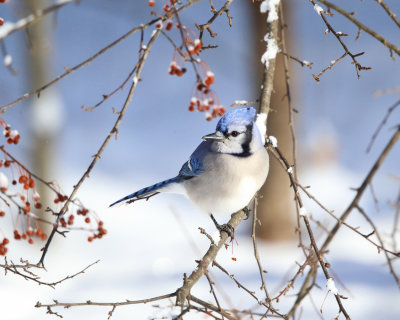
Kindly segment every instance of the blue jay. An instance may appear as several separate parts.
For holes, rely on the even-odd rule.
[[[265,182],[269,168],[269,156],[264,146],[265,126],[260,126],[255,121],[256,112],[254,108],[248,107],[233,110],[227,113],[219,120],[215,132],[202,137],[203,141],[184,164],[176,177],[158,183],[135,192],[111,204],[111,206],[124,201],[129,203],[142,199],[147,199],[161,192],[185,194],[201,211],[211,215],[218,229],[218,225],[211,214],[232,214],[247,206],[254,195]]]

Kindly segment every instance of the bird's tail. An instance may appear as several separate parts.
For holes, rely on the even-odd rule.
[[[172,178],[158,183],[144,188],[124,197],[113,203],[108,207],[110,207],[114,206],[116,204],[126,201],[129,203],[138,200],[144,199],[148,199],[153,196],[161,192],[160,188],[161,189],[172,183],[180,182],[183,179],[179,176]]]

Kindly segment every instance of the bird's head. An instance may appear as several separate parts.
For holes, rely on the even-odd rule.
[[[225,153],[245,157],[250,155],[261,147],[263,147],[261,136],[257,126],[254,121],[255,120],[256,110],[251,107],[236,109],[226,113],[219,121],[216,128],[216,132],[203,137],[203,140],[212,141],[212,150],[216,152]]]

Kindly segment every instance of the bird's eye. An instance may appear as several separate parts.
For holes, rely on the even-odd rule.
[[[240,134],[238,131],[232,131],[230,134],[231,136],[236,137]]]

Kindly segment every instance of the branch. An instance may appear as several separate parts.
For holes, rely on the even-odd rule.
[[[396,14],[393,13],[393,12],[387,5],[383,0],[375,0],[386,12],[389,16],[396,24],[399,28],[400,26],[400,21],[397,19]]]
[[[184,279],[183,286],[177,290],[177,296],[176,305],[183,306],[190,293],[191,288],[195,285],[200,278],[204,275],[207,270],[209,265],[214,261],[219,251],[228,239],[229,237],[228,233],[224,231],[220,231],[220,239],[217,244],[211,244],[209,248],[206,253],[199,262],[197,268],[193,271],[189,277]],[[243,210],[240,210],[232,215],[232,216],[228,223],[230,225],[235,229],[247,215]]]
[[[326,251],[330,243],[341,226],[343,221],[348,217],[351,212],[358,204],[364,192],[374,176],[396,143],[400,136],[400,125],[396,132],[392,137],[380,155],[362,183],[358,189],[357,193],[352,201],[348,207],[341,216],[335,226],[331,230],[320,249],[321,253],[322,252]],[[289,313],[289,315],[294,315],[295,312],[300,303],[307,294],[310,289],[308,285],[312,277],[315,277],[315,272],[312,268],[307,275],[304,281],[302,286],[297,295],[298,296],[294,305],[292,309]]]
[[[262,284],[260,289],[264,290],[266,296],[266,300],[270,303],[271,299],[268,292],[265,281],[264,275],[264,271],[262,267],[261,263],[257,246],[256,237],[256,223],[258,222],[257,213],[257,199],[256,197],[255,201],[253,213],[252,233],[251,235],[253,243],[254,256],[256,260]]]
[[[73,278],[81,274],[85,273],[86,270],[95,264],[97,264],[100,260],[95,261],[80,271],[74,274],[66,276],[66,277],[57,281],[50,283],[41,281],[39,276],[38,276],[29,269],[34,268],[41,269],[40,266],[30,264],[26,262],[20,265],[16,265],[12,262],[9,264],[5,258],[5,263],[0,265],[0,267],[4,269],[6,274],[8,271],[20,276],[27,280],[30,280],[37,283],[37,284],[42,285],[48,286],[54,289],[56,285],[57,285],[65,281]],[[18,270],[22,270],[22,272]]]
[[[26,93],[12,102],[1,107],[0,108],[0,113],[4,113],[11,107],[35,95],[40,96],[41,91],[46,89],[64,78],[68,75],[76,71],[81,68],[90,64],[94,60],[113,47],[127,38],[131,35],[138,31],[147,29],[150,26],[156,23],[157,21],[166,19],[167,14],[162,17],[154,19],[146,24],[144,24],[138,27],[134,27],[119,38],[100,50],[92,56],[75,66],[71,68],[65,67],[66,72],[60,75],[51,81],[39,88],[29,93]],[[179,12],[196,3],[201,0],[193,0],[175,10]]]
[[[383,248],[384,248],[384,244],[382,239],[374,223],[373,222],[366,213],[361,207],[357,205],[356,208],[362,215],[367,221],[370,225],[372,227],[373,231],[370,235],[374,234]],[[392,262],[392,260],[389,256],[387,251],[385,250],[384,249],[384,254],[387,261],[390,272],[393,276],[399,288],[400,288],[400,280],[394,269]]]
[[[228,8],[234,0],[228,0],[217,12],[214,8],[213,14],[214,12],[214,14],[209,20],[207,23],[200,25],[196,24],[196,28],[200,31],[199,38],[201,41],[202,39],[204,30],[208,31],[211,37],[215,37],[219,35],[217,33],[213,33],[210,27],[216,18],[224,13],[226,13],[227,16],[229,21],[229,26],[232,27],[232,19],[229,14],[229,10]]]
[[[78,2],[81,0],[61,0],[63,1],[58,1],[54,4],[44,9],[38,10],[27,16],[21,19],[16,22],[11,22],[7,21],[0,29],[0,41],[7,37],[11,34],[20,30],[25,29],[45,16],[50,13],[59,9],[64,6],[73,2]]]
[[[59,302],[56,300],[52,300],[55,302],[51,304],[43,304],[38,301],[35,306],[37,308],[47,308],[48,312],[52,312],[51,307],[62,307],[66,308],[86,306],[109,306],[113,307],[113,311],[116,307],[128,305],[139,304],[145,304],[150,302],[157,301],[169,298],[176,296],[175,292],[167,294],[151,298],[138,300],[128,300],[121,302],[97,302],[89,300],[85,302]]]
[[[331,280],[333,279],[328,270],[328,262],[323,260],[323,254],[326,250],[319,249],[316,243],[314,234],[311,228],[307,214],[301,213],[300,214],[306,227],[309,238],[316,257],[318,260],[324,275],[327,281]],[[290,166],[288,162],[277,147],[272,145],[271,142],[267,144],[269,150],[272,151],[277,160],[281,162],[284,166],[289,177],[293,190],[295,194],[295,200],[300,210],[304,209],[303,202],[298,191],[296,182]],[[341,301],[344,297],[336,293],[334,295],[340,310],[343,314],[347,320],[351,319]],[[313,268],[312,268],[309,273],[311,275]]]
[[[273,89],[273,82],[275,71],[276,57],[272,53],[271,57],[267,57],[267,60],[264,61],[264,70],[262,84],[262,88],[260,98],[260,103],[259,112],[268,115],[270,109],[271,97]],[[267,21],[267,28],[268,32],[264,39],[267,40],[267,50],[264,55],[274,50],[273,46],[277,46],[278,33],[279,25],[279,18],[272,21]],[[274,10],[278,10],[277,6]]]
[[[355,58],[362,54],[358,53],[359,54],[352,54],[349,50],[346,45],[341,38],[344,34],[335,31],[331,25],[330,25],[325,16],[326,13],[324,11],[320,11],[316,10],[324,22],[330,32],[334,35],[341,45],[345,51],[351,58],[352,59],[356,69],[357,77],[360,78],[359,70],[368,70],[372,68],[368,67],[363,67]],[[317,6],[314,0],[308,0],[314,5],[314,10]]]
[[[352,22],[360,29],[361,29],[366,32],[379,41],[390,50],[395,52],[396,54],[400,56],[400,48],[391,43],[379,34],[373,30],[369,28],[356,19],[352,14],[344,10],[338,6],[326,0],[317,0],[321,3],[322,3],[327,6],[327,7],[336,11],[345,17]]]
[[[380,131],[386,123],[392,113],[396,107],[400,105],[400,100],[399,100],[393,104],[387,111],[386,115],[385,116],[379,125],[374,133],[368,146],[366,150],[367,154],[371,149],[373,144]]]
[[[143,68],[145,62],[152,46],[159,35],[161,30],[157,30],[152,36],[149,41],[145,49],[142,54],[139,58],[137,70],[125,102],[113,127],[98,150],[88,168],[74,187],[73,190],[65,203],[63,207],[60,211],[57,216],[56,225],[57,226],[60,218],[62,216],[67,212],[69,204],[76,194],[83,183],[89,176],[89,174],[92,170],[111,139],[118,131],[119,126],[131,101]],[[43,265],[45,256],[48,250],[50,244],[58,228],[54,227],[43,249],[42,248],[43,253],[38,264]]]

